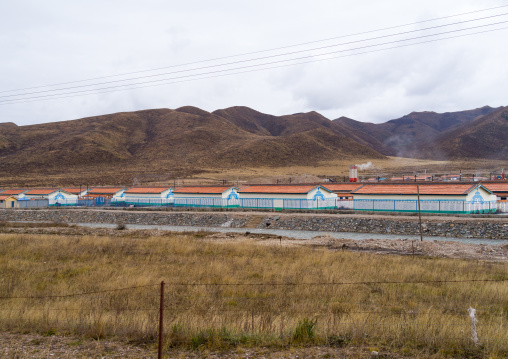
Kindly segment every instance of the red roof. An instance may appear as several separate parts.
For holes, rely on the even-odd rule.
[[[348,193],[362,186],[364,184],[352,183],[332,183],[330,184],[326,183],[328,184],[323,184],[322,186],[332,191],[333,192],[348,192]]]
[[[29,190],[29,191],[24,194],[26,195],[48,195],[55,192],[59,190],[60,189],[32,189],[34,190]]]
[[[417,195],[417,184],[365,184],[365,185],[351,193],[358,194],[405,195]],[[464,195],[469,193],[478,186],[475,184],[442,184],[435,183],[431,184],[419,184],[419,191],[421,195]]]
[[[94,187],[88,191],[88,194],[98,194],[98,195],[102,194],[109,195],[113,195],[116,193],[125,189],[125,187]]]
[[[134,187],[136,188],[131,188],[125,191],[125,193],[134,194],[159,194],[165,191],[170,189],[172,187]]]
[[[26,189],[8,189],[0,192],[3,195],[18,195],[28,190]]]
[[[508,181],[504,182],[496,182],[494,183],[482,182],[482,185],[488,189],[493,192],[508,192]]]
[[[311,191],[318,186],[315,185],[249,185],[244,187],[239,190],[240,193],[253,193],[276,194],[300,194],[307,193]]]
[[[14,198],[15,200],[15,197],[10,195],[0,195],[0,200],[2,200],[2,201],[7,199],[10,198]]]
[[[229,186],[190,186],[188,187],[179,187],[172,192],[177,193],[199,194],[219,194],[223,193],[233,187]]]

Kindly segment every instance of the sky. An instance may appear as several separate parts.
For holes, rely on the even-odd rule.
[[[344,116],[360,121],[378,123],[401,117],[413,111],[451,112],[487,106],[508,106],[508,75],[506,39],[508,35],[508,1],[436,0],[366,0],[362,1],[328,0],[185,1],[159,0],[16,1],[0,0],[0,121],[25,125],[69,120],[112,113],[157,108],[197,107],[209,111],[235,106],[247,106],[264,113],[279,115],[316,111],[332,120]]]

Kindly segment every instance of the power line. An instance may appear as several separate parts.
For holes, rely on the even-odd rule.
[[[429,27],[421,29],[407,31],[352,41],[324,46],[301,50],[266,56],[223,63],[219,64],[205,66],[194,68],[142,76],[124,79],[114,80],[90,84],[73,86],[61,88],[22,93],[18,94],[6,95],[0,96],[2,98],[16,97],[49,92],[61,91],[79,88],[109,84],[137,80],[187,72],[201,70],[250,62],[291,55],[341,46],[349,45],[357,43],[375,40],[418,32],[457,25],[494,18],[508,15],[508,13],[504,13],[485,17],[467,20],[446,24]]]
[[[57,94],[40,97],[50,97],[48,98],[25,101],[23,99],[11,100],[3,104],[0,102],[0,106],[14,104],[18,104],[43,101],[55,99],[60,99],[69,98],[115,92],[132,90],[158,86],[162,86],[174,84],[228,76],[248,73],[274,69],[305,64],[349,57],[366,54],[407,47],[417,45],[431,43],[451,39],[497,31],[508,29],[508,27],[502,28],[477,32],[469,34],[459,35],[438,39],[424,41],[411,44],[402,45],[381,49],[367,51],[322,59],[315,59],[297,63],[274,66],[258,69],[254,69],[229,73],[204,77],[193,79],[189,79],[142,86],[131,87],[118,89],[72,95],[60,96],[65,94]],[[126,86],[134,86],[132,85],[123,85]],[[162,82],[166,80],[158,80]],[[88,92],[93,90],[85,90]]]
[[[503,30],[508,28],[501,28],[477,32],[473,33],[425,41],[405,45],[401,45],[388,48],[366,51],[359,53],[323,59],[318,59],[290,64],[281,65],[258,69],[254,69],[236,72],[229,72],[231,71],[263,66],[329,55],[338,53],[358,50],[419,39],[446,34],[507,23],[507,21],[500,22],[444,32],[388,42],[343,50],[282,60],[233,68],[175,77],[114,86],[103,87],[103,88],[74,91],[65,93],[44,95],[17,99],[0,100],[0,105],[6,105],[41,101],[49,99],[57,99],[114,92],[128,90],[193,81],[259,71],[296,65],[347,57],[399,48],[440,41],[479,34]],[[219,75],[209,76],[192,79],[188,78],[200,76],[219,73]],[[159,84],[154,83],[171,80],[177,80],[182,78],[184,80],[168,82]],[[138,86],[136,85],[150,84],[152,85]],[[25,101],[25,100],[37,99],[32,101]],[[136,86],[134,87],[125,87],[127,86]]]
[[[91,78],[64,82],[52,84],[8,90],[0,91],[2,93],[21,91],[47,87],[64,85],[69,84],[103,79],[137,74],[173,68],[220,60],[274,51],[297,47],[301,46],[344,38],[367,34],[399,28],[431,22],[467,15],[494,10],[508,7],[508,5],[499,6],[485,9],[456,14],[410,23],[371,30],[339,36],[324,39],[316,40],[290,45],[261,50],[238,54],[219,57],[173,65],[150,69],[105,76]]]

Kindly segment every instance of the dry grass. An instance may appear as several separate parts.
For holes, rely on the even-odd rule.
[[[26,173],[0,177],[0,188],[31,187],[58,187],[87,185],[94,186],[115,185],[132,186],[135,177],[137,185],[198,184],[216,184],[225,179],[230,184],[236,184],[237,178],[240,185],[247,182],[254,183],[274,183],[278,180],[287,183],[291,177],[292,183],[318,182],[327,177],[335,177],[339,180],[348,175],[349,165],[372,162],[374,168],[360,172],[359,175],[367,178],[378,175],[382,176],[422,174],[426,169],[428,174],[439,173],[457,173],[460,169],[464,175],[472,175],[479,169],[478,175],[489,176],[489,171],[496,170],[505,166],[505,162],[493,160],[443,161],[393,157],[388,157],[384,159],[360,159],[351,158],[318,162],[311,166],[268,166],[228,168],[215,168],[198,167],[180,168],[177,172],[168,173],[167,168],[173,165],[160,162],[155,165],[144,164],[143,173],[139,173],[139,165],[126,165],[120,169],[112,169],[106,165],[84,167],[74,170],[60,173],[53,171],[46,173]]]
[[[0,330],[81,335],[96,338],[108,337],[153,345],[157,330],[159,297],[158,282],[166,281],[165,343],[167,347],[226,349],[238,346],[260,346],[283,347],[296,345],[365,346],[413,355],[476,357],[506,357],[508,353],[508,282],[461,283],[327,285],[308,285],[312,283],[492,279],[508,280],[508,265],[504,263],[487,263],[475,261],[401,257],[281,246],[259,246],[252,242],[220,243],[203,240],[201,235],[184,234],[140,239],[129,235],[121,237],[60,236],[0,234],[0,296],[33,298],[0,299]],[[470,339],[470,322],[467,316],[469,305],[478,310],[480,346],[475,346]],[[58,298],[41,297],[116,289],[133,286],[148,286],[134,289]]]

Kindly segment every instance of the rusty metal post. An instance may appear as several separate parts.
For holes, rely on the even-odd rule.
[[[161,282],[160,301],[160,309],[159,328],[159,332],[158,353],[158,359],[162,359],[162,355],[163,337],[163,329],[164,309],[164,285],[165,285],[164,281]]]

